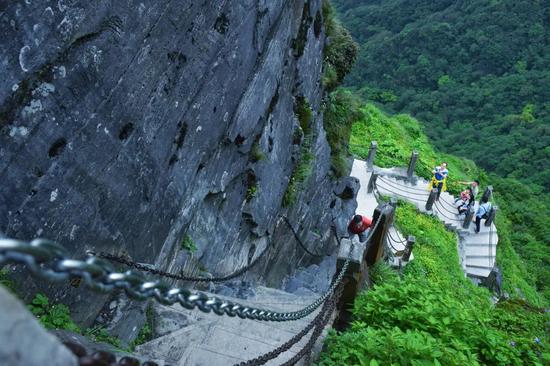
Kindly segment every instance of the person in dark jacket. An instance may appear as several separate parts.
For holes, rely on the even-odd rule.
[[[366,242],[368,232],[372,224],[372,219],[366,216],[358,215],[354,215],[348,226],[348,230],[350,241],[354,235],[359,235],[359,242]]]
[[[487,201],[489,200],[486,198],[482,198],[482,200],[476,214],[475,225],[476,223],[475,233],[479,233],[480,229],[480,227],[481,219],[485,219],[489,218],[489,215],[492,209],[491,203]]]

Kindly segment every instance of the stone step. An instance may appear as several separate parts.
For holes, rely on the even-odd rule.
[[[470,276],[472,276],[482,278],[487,278],[491,272],[492,268],[483,268],[470,266],[466,266],[466,273]]]
[[[285,335],[285,337],[274,343],[272,336],[266,337],[268,333],[264,334],[264,338],[258,338],[245,331],[240,332],[227,328],[215,327],[203,343],[194,346],[188,349],[180,361],[178,365],[231,365],[235,363],[249,360],[271,351],[282,344],[289,340],[294,334]],[[308,334],[299,342],[289,350],[285,352],[275,359],[267,363],[269,365],[278,365],[294,356],[298,350],[302,348],[309,338]],[[203,363],[203,356],[197,357],[197,354],[207,356],[204,360],[209,362]]]
[[[487,268],[492,268],[496,262],[496,258],[494,257],[485,256],[477,257],[469,257],[467,256],[465,260],[465,265],[468,266]]]
[[[494,258],[496,255],[496,246],[480,245],[470,245],[466,246],[465,251],[467,257],[487,256],[491,255]]]

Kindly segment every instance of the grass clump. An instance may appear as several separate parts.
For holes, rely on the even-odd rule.
[[[265,154],[261,149],[258,142],[256,141],[253,145],[251,149],[250,155],[250,159],[252,162],[256,162],[261,161],[266,159],[266,155]]]
[[[153,304],[149,303],[146,309],[146,322],[143,326],[138,333],[137,337],[130,343],[129,348],[133,351],[138,346],[152,340],[153,336],[153,310],[152,305]]]
[[[94,326],[96,327],[89,328],[84,331],[84,335],[90,339],[95,342],[102,343],[106,343],[111,345],[115,347],[120,350],[129,351],[129,350],[122,347],[120,338],[115,337],[110,335],[106,329],[102,326]]]
[[[312,150],[312,146],[314,138],[312,130],[310,125],[313,119],[313,114],[310,105],[306,98],[302,96],[297,96],[295,102],[294,111],[299,123],[300,127],[294,135],[294,140],[299,141],[303,137],[301,144],[299,160],[292,173],[287,188],[283,197],[283,206],[287,207],[294,204],[297,195],[301,188],[301,185],[308,179],[312,172],[314,157]]]
[[[51,304],[48,298],[43,294],[39,293],[38,292],[27,307],[32,314],[36,316],[41,324],[47,329],[64,329],[80,333],[81,331],[79,327],[74,322],[71,317],[69,309],[65,304]]]
[[[351,130],[353,122],[361,118],[360,101],[354,94],[344,89],[339,89],[329,95],[325,106],[323,122],[331,152],[331,170],[335,177],[338,178],[348,175],[350,168],[348,163],[349,149],[349,142],[351,134]]]
[[[253,185],[253,186],[248,187],[246,193],[246,201],[248,202],[254,198],[258,193],[258,187],[257,185]]]
[[[303,133],[307,135],[309,132],[311,123],[313,119],[313,114],[308,100],[303,96],[297,96],[295,99],[294,112],[298,120]]]
[[[0,270],[0,285],[4,286],[6,288],[14,295],[16,291],[16,287],[14,281],[10,278],[9,271],[7,268],[3,268],[1,269]]]
[[[295,203],[296,197],[300,189],[302,183],[303,183],[308,179],[311,174],[312,170],[312,164],[314,160],[314,156],[310,149],[310,143],[304,142],[301,151],[300,161],[294,169],[291,175],[285,194],[283,198],[283,206],[288,207]]]
[[[192,253],[194,253],[197,249],[196,245],[192,238],[191,239],[190,235],[186,234],[183,239],[181,243],[181,248],[182,250],[186,250]]]

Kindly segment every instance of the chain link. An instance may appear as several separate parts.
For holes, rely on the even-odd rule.
[[[279,322],[296,320],[306,317],[314,311],[330,297],[343,278],[349,265],[349,257],[345,262],[339,273],[327,291],[311,304],[300,310],[289,312],[279,312],[251,307],[214,297],[198,291],[192,291],[188,289],[171,287],[165,283],[158,280],[148,281],[141,273],[133,271],[116,272],[110,264],[94,256],[88,257],[85,261],[69,258],[65,249],[57,243],[43,239],[36,239],[30,242],[11,239],[0,239],[0,266],[9,263],[24,264],[30,271],[34,275],[49,281],[61,281],[76,278],[82,278],[85,285],[93,290],[101,292],[109,292],[115,289],[123,289],[131,298],[142,300],[153,298],[165,305],[171,305],[178,303],[185,308],[192,310],[196,308],[205,313],[213,312],[218,315],[237,316],[243,319],[248,319]]]
[[[168,272],[136,262],[122,256],[120,256],[103,252],[96,254],[97,257],[109,260],[110,261],[122,264],[137,270],[168,278],[185,281],[198,282],[222,282],[230,280],[240,276],[256,265],[270,247],[269,243],[256,258],[247,265],[231,274],[225,276],[213,277],[200,277],[181,275]],[[90,254],[94,254],[93,252],[89,252]]]
[[[276,358],[283,353],[287,351],[309,333],[313,328],[314,330],[310,339],[298,353],[285,363],[285,365],[293,365],[306,354],[311,351],[315,340],[319,337],[320,333],[316,336],[317,329],[324,329],[340,298],[344,287],[341,282],[335,291],[335,292],[323,305],[322,309],[312,321],[296,335],[282,345],[271,351],[253,359],[236,364],[233,366],[258,366],[263,365],[269,361]]]

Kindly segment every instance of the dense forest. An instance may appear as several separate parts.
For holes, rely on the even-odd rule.
[[[369,100],[382,104],[386,111],[410,113],[424,123],[426,133],[440,150],[472,159],[482,167],[503,177],[518,179],[530,185],[534,192],[550,190],[550,90],[550,2],[525,0],[443,0],[439,1],[417,0],[333,0],[341,20],[360,46],[357,63],[346,80],[347,84]]]

